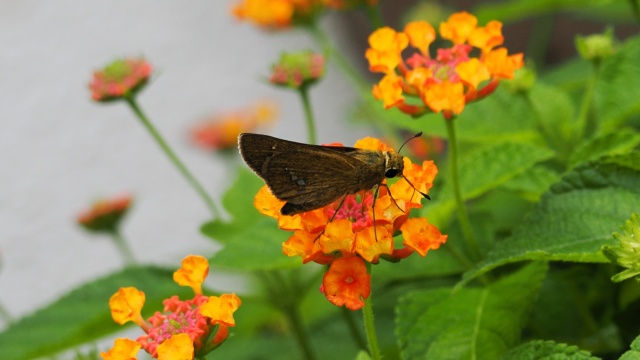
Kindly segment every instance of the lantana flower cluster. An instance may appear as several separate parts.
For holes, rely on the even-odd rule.
[[[132,202],[132,196],[128,194],[124,194],[110,198],[101,199],[93,203],[90,209],[81,212],[77,217],[77,223],[87,230],[94,232],[112,232],[116,230],[120,222],[130,207]]]
[[[269,81],[275,85],[297,89],[307,87],[318,81],[325,74],[325,59],[323,55],[308,50],[297,52],[283,53],[278,62],[273,65]]]
[[[147,84],[148,80],[152,73],[152,66],[145,60],[141,58],[125,58],[116,60],[111,63],[102,69],[94,72],[93,77],[89,85],[91,95],[93,100],[101,102],[113,101],[127,96],[131,96],[138,92]]]
[[[206,296],[202,294],[202,284],[208,273],[208,261],[203,256],[189,255],[183,260],[181,268],[175,272],[173,278],[179,285],[191,287],[196,295],[190,300],[181,300],[176,296],[165,299],[163,312],[157,312],[146,320],[140,315],[145,301],[145,293],[133,287],[120,288],[111,298],[109,304],[114,321],[122,325],[132,320],[144,330],[145,334],[134,340],[124,338],[115,340],[114,347],[107,352],[101,353],[101,357],[106,360],[134,359],[139,350],[143,349],[154,358],[163,359],[190,359],[203,356],[218,347],[227,339],[229,328],[235,326],[233,314],[241,304],[241,300],[234,294],[223,294],[219,296]]]
[[[448,238],[425,218],[409,218],[410,209],[421,208],[422,193],[427,193],[438,171],[433,161],[424,161],[422,165],[413,163],[405,156],[403,175],[414,185],[415,189],[402,177],[390,186],[378,186],[378,195],[374,202],[374,189],[346,196],[341,205],[339,200],[325,207],[292,216],[281,215],[280,210],[285,202],[277,199],[265,186],[260,189],[254,200],[255,207],[263,214],[277,219],[279,228],[288,231],[293,231],[293,235],[283,244],[283,253],[289,256],[299,256],[304,263],[313,262],[330,265],[324,276],[321,290],[331,303],[354,310],[361,308],[370,292],[370,279],[366,263],[377,264],[381,258],[396,262],[416,252],[423,257],[432,249],[438,249]],[[378,139],[366,138],[356,142],[355,148],[377,151],[393,151]],[[397,247],[393,237],[398,232],[402,233],[402,245]]]
[[[249,21],[260,27],[270,30],[282,30],[297,25],[311,24],[322,9],[321,0],[241,0],[233,6],[232,13],[237,19]]]
[[[239,20],[248,21],[266,30],[281,30],[288,29],[294,26],[303,26],[313,24],[317,18],[325,9],[340,10],[349,10],[359,6],[376,6],[379,0],[240,0],[232,7],[232,14]]]
[[[383,101],[385,109],[395,107],[408,114],[415,116],[428,112],[442,113],[447,118],[461,113],[467,103],[483,98],[495,91],[501,79],[512,79],[515,71],[523,66],[523,57],[521,53],[509,56],[506,47],[499,47],[503,44],[502,25],[499,21],[491,21],[485,26],[478,26],[477,18],[466,12],[459,12],[451,15],[446,22],[440,23],[439,30],[441,38],[454,44],[449,48],[438,48],[434,57],[430,52],[430,46],[436,39],[436,30],[427,21],[414,21],[407,24],[402,32],[398,32],[388,27],[381,28],[372,33],[369,38],[369,47],[365,54],[372,72],[384,73],[384,77],[373,88],[374,97]],[[414,49],[410,56],[403,58],[409,46]]]
[[[275,104],[265,101],[260,101],[253,105],[240,110],[215,115],[207,119],[192,129],[191,133],[192,139],[195,144],[201,148],[207,150],[219,150],[236,149],[237,145],[237,138],[240,133],[248,132],[252,132],[259,128],[264,128],[271,124],[277,116],[278,110]]]

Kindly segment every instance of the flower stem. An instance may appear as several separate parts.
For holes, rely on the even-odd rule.
[[[314,25],[308,28],[315,41],[323,47],[325,57],[329,60],[333,58],[336,65],[349,81],[356,92],[365,103],[371,101],[372,97],[371,92],[371,85],[366,81],[343,55],[340,51],[337,51],[326,34],[316,26]],[[403,141],[398,135],[393,126],[387,121],[380,118],[380,116],[374,113],[366,118],[383,132],[387,138],[392,140],[393,145],[400,145]],[[369,105],[368,103],[365,110]]]
[[[146,116],[138,105],[134,97],[128,95],[125,99],[139,119],[143,124],[167,156],[185,178],[197,192],[211,212],[214,218],[220,218],[220,212],[212,198],[207,193],[202,186],[180,160]]]
[[[371,294],[365,301],[365,305],[363,309],[364,324],[365,326],[371,359],[376,360],[380,360],[381,356],[376,333],[374,323],[373,307],[372,305]]]
[[[367,83],[358,73],[356,69],[351,64],[351,63],[344,58],[341,52],[336,50],[329,38],[321,29],[314,25],[309,28],[310,32],[316,42],[322,46],[324,54],[328,61],[331,58],[335,59],[335,63],[341,71],[351,82],[353,86],[360,94],[367,95],[370,86]]]
[[[308,91],[308,87],[302,86],[299,90],[300,97],[303,104],[306,122],[307,127],[308,139],[308,144],[317,144],[317,139],[315,121],[309,98]]]
[[[478,259],[480,255],[478,245],[470,223],[469,217],[464,204],[461,192],[457,160],[458,160],[457,149],[457,144],[455,130],[455,117],[444,119],[449,139],[449,165],[451,172],[451,181],[453,188],[457,211],[458,218],[463,234],[466,243],[473,253]]]
[[[125,263],[125,266],[128,267],[136,265],[137,261],[136,261],[130,248],[118,229],[114,229],[114,230],[110,232],[113,240]]]

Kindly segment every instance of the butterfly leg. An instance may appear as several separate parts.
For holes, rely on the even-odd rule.
[[[344,203],[345,200],[348,195],[344,195],[340,201],[334,213],[329,220],[327,224],[332,222],[340,209]],[[318,240],[321,235],[325,232],[326,226],[325,227],[318,235],[314,240],[314,242]]]

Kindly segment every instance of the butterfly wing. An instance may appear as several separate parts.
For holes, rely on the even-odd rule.
[[[348,154],[350,150],[357,151],[359,149],[349,148],[345,151],[336,150],[335,147],[327,147],[298,143],[258,134],[240,134],[239,139],[239,147],[241,155],[245,161],[265,182],[271,191],[278,199],[288,202],[282,210],[282,214],[293,214],[312,210],[326,205],[347,194],[354,193],[363,189],[363,182],[356,180],[368,165]]]

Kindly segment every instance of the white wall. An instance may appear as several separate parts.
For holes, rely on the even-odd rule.
[[[219,198],[234,176],[220,159],[192,147],[188,140],[188,129],[204,115],[243,106],[265,97],[275,100],[281,107],[281,118],[271,133],[277,136],[304,141],[306,137],[302,110],[295,93],[272,88],[260,81],[282,50],[299,50],[311,47],[310,39],[303,33],[267,34],[246,23],[238,23],[228,14],[232,1],[172,1],[148,0],[72,1],[0,0],[0,263],[0,301],[15,316],[24,315],[50,302],[77,285],[121,268],[122,263],[111,243],[81,231],[74,223],[75,215],[99,196],[131,191],[136,195],[135,205],[122,229],[137,257],[143,262],[178,266],[181,258],[188,253],[211,254],[216,247],[199,233],[199,227],[209,216],[208,210],[170,163],[124,104],[99,104],[91,102],[87,86],[93,70],[101,67],[117,57],[144,55],[156,68],[154,79],[138,100],[168,141],[211,194]],[[327,79],[312,90],[321,142],[342,141],[349,144],[365,130],[354,131],[346,122],[346,112],[354,98],[351,89],[335,68],[330,68]],[[333,19],[325,19],[323,26],[330,29]]]

